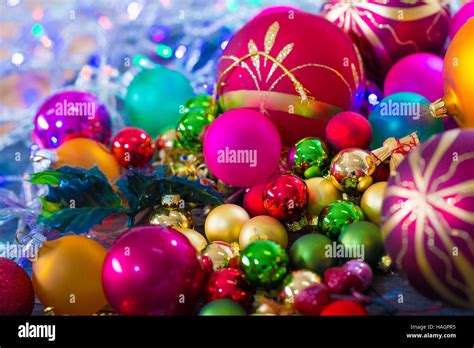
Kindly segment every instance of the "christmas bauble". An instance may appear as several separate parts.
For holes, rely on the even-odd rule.
[[[389,68],[402,57],[417,52],[430,52],[437,53],[441,51],[448,35],[450,22],[449,3],[444,1],[423,1],[417,0],[408,2],[401,0],[389,0],[381,2],[376,0],[328,0],[323,8],[322,14],[329,20],[344,30],[352,38],[359,48],[368,71],[369,76],[374,81],[378,82],[382,81]]]
[[[296,298],[294,306],[297,311],[304,315],[319,315],[324,308],[331,302],[330,291],[327,286],[322,283],[317,283],[307,287],[300,292]]]
[[[248,281],[244,275],[240,270],[231,268],[221,269],[211,274],[204,288],[204,297],[207,302],[225,298],[231,299],[247,309],[252,305],[253,299],[253,291]]]
[[[324,137],[324,127],[331,116],[340,111],[357,108],[363,95],[365,75],[363,65],[353,42],[338,28],[319,16],[302,12],[296,12],[290,17],[286,11],[278,11],[267,15],[259,16],[248,23],[236,33],[227,46],[219,62],[217,76],[217,90],[220,104],[224,110],[239,108],[251,108],[262,112],[270,117],[279,130],[283,145],[291,146],[306,136]],[[300,33],[309,33],[318,38],[317,44],[313,44],[308,36]]]
[[[370,266],[365,262],[358,260],[350,260],[343,265],[342,268],[347,271],[359,278],[361,286],[363,291],[367,290],[371,286],[373,279],[373,272]]]
[[[269,215],[281,221],[289,222],[297,220],[305,213],[308,203],[308,189],[305,182],[296,176],[288,174],[276,176],[268,181],[263,191],[263,204],[266,211]]]
[[[367,316],[368,312],[362,304],[353,300],[337,300],[327,305],[321,312],[320,316]]]
[[[204,250],[202,251],[202,255],[211,258],[213,268],[216,272],[216,270],[229,266],[231,260],[235,255],[232,245],[225,242],[221,242],[213,242],[208,244]]]
[[[243,201],[243,206],[247,212],[251,217],[267,214],[263,205],[263,190],[265,186],[265,182],[254,185],[247,189]]]
[[[370,186],[363,194],[361,199],[360,206],[368,220],[376,224],[380,223],[382,207],[385,191],[387,187],[387,181],[378,182]]]
[[[412,151],[397,169],[397,174],[389,180],[382,211],[382,232],[386,249],[399,270],[405,274],[412,285],[426,295],[440,299],[460,307],[474,308],[474,286],[472,274],[474,267],[474,254],[472,248],[474,240],[474,182],[472,175],[474,164],[474,130],[462,130],[458,129],[446,132],[432,138]]]
[[[365,261],[371,265],[376,265],[380,258],[384,252],[382,237],[379,226],[373,223],[366,221],[357,221],[352,223],[351,223],[344,227],[339,237],[339,242],[344,248],[344,253],[346,258],[356,259],[360,259]]]
[[[221,299],[210,302],[203,307],[199,313],[200,316],[245,316],[246,312],[244,308],[237,303],[229,299]]]
[[[339,294],[350,294],[354,291],[361,291],[363,286],[361,280],[357,276],[350,272],[340,267],[329,268],[329,269],[325,271],[324,276],[324,282],[332,293]]]
[[[186,228],[174,227],[175,229],[185,235],[198,252],[200,253],[204,250],[208,243],[207,242],[206,238],[200,233],[192,229]]]
[[[428,110],[430,104],[426,98],[416,93],[400,92],[386,97],[379,102],[369,115],[369,121],[373,130],[373,136],[370,148],[373,150],[383,146],[383,142],[389,137],[402,138],[413,132],[416,132],[420,142],[423,142],[433,135],[442,132],[444,129],[441,119],[437,119],[430,116]]]
[[[459,30],[469,19],[474,17],[474,2],[469,0],[465,2],[452,18],[452,22],[450,28],[450,33],[449,35],[452,41],[455,35]]]
[[[295,269],[305,269],[310,270],[321,276],[327,268],[332,267],[337,263],[337,258],[325,254],[332,245],[332,241],[327,237],[321,234],[310,233],[302,236],[295,241],[290,249],[289,254],[292,266]]]
[[[245,222],[247,222],[250,218],[246,211],[238,205],[232,204],[224,204],[214,208],[208,215],[205,222],[205,232],[206,236],[209,241],[223,241],[229,243],[238,242],[241,229]]]
[[[331,239],[336,240],[346,225],[365,219],[364,213],[360,207],[350,201],[344,200],[339,200],[330,204],[323,209],[318,217],[318,226],[321,232],[325,234]]]
[[[248,187],[263,181],[274,172],[278,165],[280,158],[281,144],[278,132],[270,120],[260,113],[252,110],[244,109],[239,109],[226,112],[213,121],[206,132],[204,139],[204,155],[206,164],[212,173],[226,184],[239,187]]]
[[[330,153],[328,147],[321,139],[314,137],[308,137],[299,141],[295,146],[295,153],[293,159],[293,164],[292,168],[293,172],[302,178],[308,179],[314,177],[321,177],[326,175],[330,164]]]
[[[306,181],[309,193],[307,214],[310,218],[314,218],[318,216],[323,208],[335,201],[342,199],[342,195],[340,191],[334,186],[330,180],[319,177],[315,177],[317,178],[312,178]]]
[[[307,287],[317,283],[321,282],[320,276],[315,273],[308,270],[296,270],[287,275],[283,282],[282,290],[280,292],[280,298],[284,303],[293,304],[295,303],[295,298]]]
[[[155,68],[142,71],[136,75],[128,87],[125,99],[125,112],[131,126],[137,127],[147,132],[150,136],[155,137],[171,129],[175,128],[179,120],[180,114],[180,109],[192,96],[193,90],[189,81],[186,77],[179,72],[171,70],[163,66],[157,65]]]
[[[112,141],[112,152],[121,166],[126,168],[133,167],[146,167],[152,158],[155,151],[155,143],[149,135],[144,131],[138,128],[132,127],[125,127],[118,132],[114,137]]]
[[[92,315],[98,311],[107,304],[102,285],[101,275],[103,263],[107,252],[98,242],[83,236],[69,235],[51,241],[45,242],[39,251],[37,260],[33,262],[32,281],[36,295],[44,307],[53,307],[54,313],[60,315]]]
[[[0,316],[21,315],[27,316],[31,314],[34,306],[35,296],[30,278],[23,268],[14,262],[6,258],[0,257]]]
[[[271,240],[285,248],[287,247],[288,241],[288,235],[286,229],[279,221],[272,217],[263,215],[264,216],[257,216],[245,222],[240,231],[239,240],[240,249],[244,249],[247,245],[256,240]]]
[[[241,267],[247,277],[254,286],[266,288],[271,287],[282,281],[288,272],[288,257],[284,249],[279,245],[274,242],[267,240],[259,240],[251,243],[245,247],[240,256]]]
[[[56,148],[62,144],[66,140],[78,137],[83,137],[93,139],[107,145],[110,140],[111,134],[111,121],[110,116],[106,108],[98,99],[95,95],[87,92],[70,90],[59,92],[51,96],[42,103],[37,112],[33,121],[34,127],[32,135],[32,140],[42,148]]]
[[[56,149],[57,160],[53,167],[58,168],[64,166],[79,167],[87,169],[97,166],[104,174],[110,182],[113,182],[120,177],[120,167],[114,155],[102,144],[94,140],[85,138],[75,138],[66,141]]]
[[[163,195],[161,198],[161,205],[154,208],[148,219],[148,220],[151,225],[158,225],[168,227],[190,229],[194,228],[194,223],[191,211],[185,209],[185,205],[184,202],[179,195],[172,195]]]
[[[372,130],[369,123],[365,117],[355,112],[345,111],[346,112],[341,112],[332,117],[327,126],[325,131],[326,139],[333,150],[337,152],[346,148],[355,147],[363,149],[367,149],[372,139]]]
[[[377,166],[376,165],[374,156],[370,152],[357,148],[348,148],[340,151],[332,160],[330,170],[331,183],[342,192],[344,192],[352,196],[358,196],[368,188],[373,182],[373,177]]]
[[[435,101],[443,96],[443,81],[442,77],[443,63],[443,58],[430,53],[417,53],[404,57],[392,66],[387,75],[384,82],[384,95],[387,96],[401,92],[410,92],[419,94],[431,102]]]
[[[139,226],[133,228],[120,237],[109,250],[105,260],[102,275],[104,290],[110,305],[118,314],[127,315],[168,315],[191,314],[199,298],[205,274],[196,250],[186,237],[181,233],[171,228],[156,226]]]
[[[202,141],[204,137],[204,132],[207,127],[211,122],[214,117],[206,113],[206,110],[202,109],[190,109],[192,110],[185,111],[185,113],[180,120],[176,128],[176,132],[177,138],[180,144],[185,148],[194,152],[202,151]]]

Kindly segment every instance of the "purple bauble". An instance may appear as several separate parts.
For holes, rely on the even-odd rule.
[[[343,265],[342,268],[350,273],[355,275],[361,282],[363,291],[367,290],[371,286],[373,279],[373,272],[370,266],[365,262],[358,260],[350,260]]]
[[[51,96],[42,103],[37,112],[34,119],[34,129],[32,135],[33,142],[37,144],[42,148],[57,148],[65,141],[72,138],[81,137],[93,139],[108,145],[111,135],[111,118],[105,106],[91,93],[79,91],[62,91]]]
[[[400,60],[392,67],[388,73],[384,83],[384,95],[386,96],[401,92],[410,92],[419,94],[423,96],[431,102],[443,97],[443,81],[442,77],[443,65],[443,59],[436,55],[428,53],[416,53],[405,57]]]
[[[465,3],[452,18],[452,22],[451,23],[449,36],[452,39],[460,28],[466,23],[469,18],[474,17],[474,1],[470,1],[466,3]]]
[[[474,285],[473,281],[474,259],[474,130],[464,130],[456,129],[434,136],[412,151],[398,167],[396,174],[389,181],[382,210],[382,232],[386,249],[397,268],[405,274],[412,285],[424,294],[447,302],[460,307],[474,308]]]
[[[118,314],[127,315],[170,315],[191,314],[199,298],[205,276],[205,273],[196,250],[185,235],[171,228],[156,226],[140,226],[131,229],[119,238],[113,245],[109,251],[104,262],[102,278],[104,291],[109,303]]]

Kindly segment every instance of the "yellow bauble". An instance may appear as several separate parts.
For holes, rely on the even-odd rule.
[[[223,241],[229,243],[238,242],[241,229],[244,223],[250,219],[248,213],[240,206],[233,204],[223,204],[213,209],[209,214],[205,222],[205,232],[206,236],[209,241]]]
[[[474,26],[474,18],[470,18],[459,30],[455,35],[449,46],[444,59],[443,73],[444,89],[444,97],[431,105],[432,116],[439,117],[452,116],[460,128],[474,128]]]
[[[84,236],[68,235],[52,241],[45,242],[39,251],[37,260],[33,262],[33,269],[32,280],[36,296],[45,307],[53,307],[54,314],[63,315],[91,315],[95,313],[107,304],[102,285],[102,265],[107,252],[98,242]]]
[[[207,245],[208,244],[206,238],[200,233],[192,229],[187,228],[183,228],[173,227],[175,229],[184,234],[199,253],[203,252],[202,251]]]
[[[284,248],[286,248],[288,244],[288,235],[286,229],[279,221],[272,217],[268,216],[257,216],[245,222],[240,232],[239,241],[240,249],[242,249],[252,242],[258,240],[270,240],[280,245]]]
[[[114,182],[120,175],[120,166],[112,153],[102,144],[94,140],[86,138],[74,138],[64,142],[63,144],[56,149],[57,159],[54,167],[57,168],[64,166],[79,167],[87,169],[97,166],[104,174],[110,182]]]
[[[380,224],[381,215],[381,211],[384,197],[385,191],[387,187],[387,182],[377,182],[369,187],[364,193],[361,199],[360,205],[367,218],[372,222],[376,224]]]
[[[331,180],[326,179],[321,177],[317,177],[306,180],[307,188],[308,186],[309,197],[307,215],[310,217],[317,217],[320,213],[324,207],[335,201],[342,199],[342,195],[340,191],[332,184]]]

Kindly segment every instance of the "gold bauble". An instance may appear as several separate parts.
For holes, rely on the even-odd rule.
[[[320,213],[324,207],[335,201],[342,199],[342,195],[340,191],[332,184],[331,180],[324,178],[320,177],[317,177],[306,180],[309,193],[309,197],[307,215],[310,217],[317,217]]]
[[[192,229],[188,228],[183,228],[175,227],[175,229],[185,235],[198,252],[201,253],[203,250],[207,245],[207,241],[205,237],[200,233]]]
[[[229,265],[230,261],[235,255],[232,247],[229,243],[223,242],[217,241],[219,242],[213,242],[207,245],[203,251],[202,250],[202,255],[209,257],[212,262],[214,272],[219,269],[227,267]]]
[[[161,206],[156,207],[149,217],[149,223],[152,225],[157,225],[167,227],[190,229],[194,228],[194,223],[192,215],[190,211],[185,209],[185,205],[183,200],[181,199],[179,195],[172,195],[163,195],[161,199]]]
[[[239,238],[240,249],[242,249],[252,242],[258,240],[270,240],[280,245],[284,248],[286,248],[288,244],[288,235],[286,229],[279,221],[272,217],[263,215],[254,217],[247,221],[242,227]]]
[[[250,218],[247,212],[240,206],[233,204],[223,204],[213,209],[206,218],[205,225],[205,232],[206,236],[209,241],[223,241],[229,243],[238,242],[241,229],[245,222],[247,222]]]
[[[321,283],[321,278],[315,273],[308,270],[298,270],[294,271],[286,277],[283,283],[283,288],[280,293],[280,298],[286,303],[293,304],[297,295],[304,289],[309,286],[317,283]]]
[[[380,224],[382,206],[384,197],[385,191],[387,187],[387,182],[377,182],[369,187],[364,193],[361,199],[360,205],[367,218],[372,222],[376,224]]]
[[[56,149],[57,159],[54,168],[58,168],[63,166],[80,167],[86,169],[90,169],[96,165],[104,174],[110,182],[114,182],[120,175],[120,166],[112,153],[102,144],[94,140],[86,138],[74,138],[64,142],[63,144]]]

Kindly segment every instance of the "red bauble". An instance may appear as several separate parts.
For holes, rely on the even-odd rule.
[[[308,189],[306,183],[298,177],[290,174],[284,174],[271,179],[266,184],[263,193],[263,204],[267,214],[283,222],[289,222],[297,220],[305,213],[308,203]]]
[[[299,312],[304,315],[319,315],[324,308],[331,302],[330,295],[330,291],[324,284],[320,283],[316,283],[305,288],[297,295],[295,299],[294,308]]]
[[[226,268],[218,270],[211,275],[205,287],[204,294],[206,302],[227,298],[232,300],[247,308],[251,306],[253,301],[253,291],[249,283],[242,272],[240,270],[233,268]]]
[[[348,111],[339,113],[330,120],[326,128],[325,135],[326,133],[326,138],[332,149],[336,152],[346,148],[355,147],[365,149],[369,147],[372,139],[372,129],[370,124],[366,118],[355,112]]]
[[[370,78],[376,82],[382,82],[390,67],[401,58],[410,54],[418,52],[426,52],[439,53],[442,49],[448,36],[450,21],[449,2],[435,0],[431,1],[425,1],[417,0],[413,1],[395,0],[380,1],[376,0],[328,0],[323,8],[322,14],[329,20],[346,31],[356,44],[360,50]]]
[[[243,201],[243,207],[251,217],[263,215],[267,214],[263,205],[263,201],[262,197],[264,188],[266,183],[257,184],[246,190]]]
[[[35,296],[31,280],[27,273],[19,265],[12,261],[5,258],[0,258],[0,316],[11,315],[31,315],[34,305]]]
[[[378,182],[387,181],[389,180],[390,172],[390,167],[389,162],[384,162],[380,164],[377,167],[373,176],[374,178],[374,182]]]
[[[338,300],[331,303],[322,310],[321,316],[367,316],[368,312],[363,305],[355,301],[351,300]]]
[[[348,294],[355,290],[361,291],[363,289],[363,285],[360,279],[354,274],[342,268],[334,267],[329,269],[325,271],[324,276],[324,282],[333,293],[340,294]]]
[[[112,151],[115,157],[121,166],[126,168],[133,167],[145,167],[153,156],[156,145],[152,138],[144,131],[138,128],[132,127],[125,127],[116,134],[112,142]]]
[[[223,110],[239,108],[248,108],[257,110],[269,116],[278,129],[283,145],[291,146],[301,139],[310,136],[324,137],[324,128],[331,116],[343,110],[357,110],[363,98],[365,75],[363,64],[355,45],[343,31],[320,16],[298,11],[290,14],[286,11],[273,11],[267,14],[256,17],[241,28],[228,43],[219,62],[217,70],[219,102]]]

